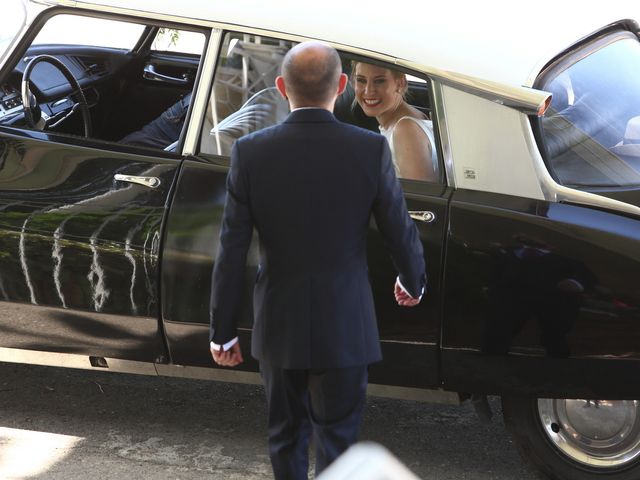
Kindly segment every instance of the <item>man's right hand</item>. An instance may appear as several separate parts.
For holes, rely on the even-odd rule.
[[[210,348],[211,353],[214,360],[216,364],[223,366],[234,367],[238,365],[243,362],[242,351],[241,353],[240,343],[236,342],[230,349],[226,351]]]
[[[394,288],[394,292],[395,298],[399,306],[412,307],[418,304],[421,299],[412,297],[408,294],[400,284],[399,280],[396,280]]]

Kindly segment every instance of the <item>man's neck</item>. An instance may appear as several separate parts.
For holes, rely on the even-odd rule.
[[[290,110],[293,111],[299,109],[309,109],[314,108],[323,109],[333,113],[336,97],[331,101],[324,104],[316,105],[312,105],[298,104],[290,99],[289,100]]]
[[[305,107],[300,106],[302,107],[290,108],[290,112],[302,110],[317,109],[326,110],[328,110],[322,107],[310,106],[303,106]]]

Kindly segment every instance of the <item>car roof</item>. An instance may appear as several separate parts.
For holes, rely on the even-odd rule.
[[[577,41],[609,24],[626,19],[640,19],[640,8],[636,0],[611,0],[576,4],[560,0],[539,0],[529,3],[495,1],[449,0],[430,5],[424,0],[388,0],[384,3],[337,0],[327,0],[312,5],[298,0],[100,0],[92,1],[50,0],[49,4],[145,12],[189,19],[218,22],[292,34],[375,51],[442,70],[512,85],[531,86],[542,67],[555,56]]]

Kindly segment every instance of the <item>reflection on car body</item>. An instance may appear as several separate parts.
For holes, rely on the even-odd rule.
[[[319,11],[310,19],[307,10],[292,0],[254,12],[233,1],[209,6],[199,2],[160,2],[152,7],[139,1],[51,2],[30,3],[25,28],[18,28],[0,56],[0,360],[245,382],[258,381],[257,364],[249,359],[240,372],[214,368],[207,348],[209,295],[232,143],[237,138],[285,119],[288,106],[272,87],[284,54],[299,41],[321,38],[337,47],[347,74],[354,62],[364,62],[407,75],[409,104],[432,122],[438,174],[433,181],[400,179],[423,242],[430,283],[422,304],[413,309],[398,309],[389,290],[396,272],[374,223],[369,229],[368,254],[384,360],[371,368],[369,393],[432,401],[481,403],[485,395],[501,395],[506,424],[525,457],[552,478],[621,480],[640,476],[640,387],[633,380],[640,365],[640,292],[636,278],[640,269],[640,81],[636,73],[640,65],[639,27],[629,4],[613,1],[571,16],[562,16],[567,6],[543,2],[515,21],[502,8],[484,22],[477,22],[484,5],[444,5],[437,11],[407,1],[397,8],[409,13],[398,26],[350,4],[332,2],[340,17]],[[240,341],[247,342],[252,328],[251,294],[260,256],[255,242],[248,256]],[[380,125],[361,111],[350,87],[333,112],[340,120],[378,131]],[[79,113],[89,111],[90,131]],[[71,80],[55,66],[58,62],[71,73]],[[73,28],[90,20],[91,28]]]

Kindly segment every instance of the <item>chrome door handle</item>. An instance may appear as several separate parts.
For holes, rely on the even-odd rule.
[[[174,77],[162,74],[157,72],[153,64],[147,64],[144,68],[143,73],[143,77],[148,80],[158,81],[170,83],[180,85],[185,85],[189,84],[189,79],[185,76],[182,78]]]
[[[135,176],[119,174],[115,174],[113,178],[117,181],[132,183],[142,185],[151,188],[155,188],[159,186],[161,182],[159,178],[155,177],[139,176]]]
[[[412,219],[420,221],[427,223],[430,223],[434,221],[436,217],[434,213],[430,211],[409,211],[408,213]]]

